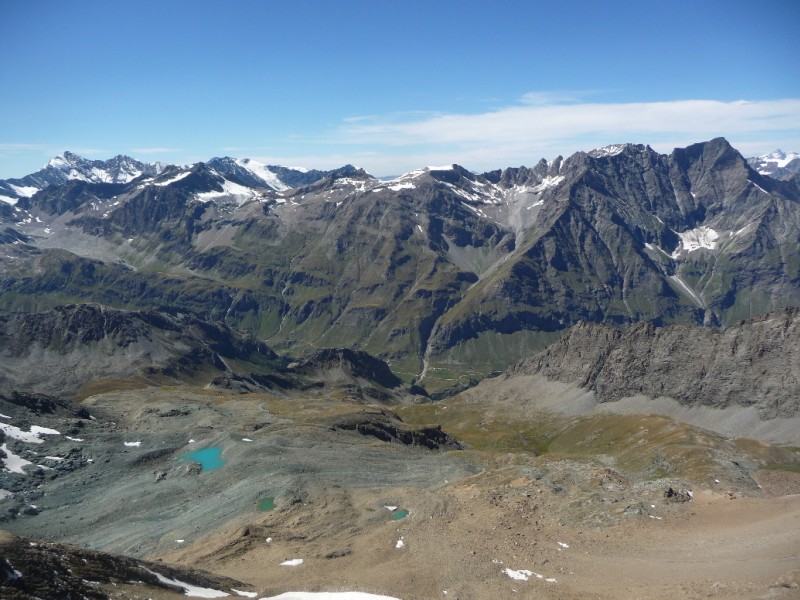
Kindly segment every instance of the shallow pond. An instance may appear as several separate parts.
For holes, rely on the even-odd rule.
[[[205,448],[182,454],[179,458],[185,459],[200,463],[203,471],[210,471],[221,467],[225,464],[225,460],[221,456],[223,448],[214,446]]]
[[[259,511],[269,511],[275,508],[274,497],[270,497],[259,500],[257,507]]]
[[[409,511],[405,509],[400,509],[398,510],[397,510],[392,513],[391,520],[396,521],[397,521],[401,520],[405,518],[409,515]]]

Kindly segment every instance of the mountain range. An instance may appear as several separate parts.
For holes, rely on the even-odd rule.
[[[124,156],[93,162],[67,152],[30,176],[0,182],[0,239],[5,250],[0,258],[0,314],[44,311],[63,304],[92,302],[119,309],[152,309],[222,323],[262,340],[281,354],[304,355],[318,348],[344,346],[364,350],[387,361],[401,378],[439,390],[466,385],[544,348],[581,320],[624,328],[638,322],[724,327],[766,312],[800,304],[800,178],[766,176],[766,165],[792,166],[791,154],[747,160],[721,138],[660,154],[645,145],[621,144],[522,167],[475,174],[457,165],[421,168],[386,182],[350,165],[329,172],[269,166],[247,159],[216,158],[189,166],[146,164]]]
[[[281,167],[243,158],[220,157],[191,165],[148,164],[123,156],[97,162],[66,152],[27,177],[0,181],[0,596],[24,600],[47,598],[316,597],[305,590],[368,590],[398,598],[597,597],[794,597],[800,578],[796,567],[800,480],[800,182],[796,156],[779,152],[748,160],[721,137],[662,154],[645,145],[621,144],[480,174],[456,165],[421,168],[387,180],[350,165],[327,171]]]

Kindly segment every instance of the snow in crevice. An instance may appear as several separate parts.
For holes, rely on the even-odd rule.
[[[748,182],[758,189],[760,191],[763,193],[768,195],[769,193],[757,184],[755,182],[748,180]]]
[[[153,183],[153,185],[159,186],[161,187],[165,186],[170,185],[185,178],[186,177],[191,174],[191,171],[186,171],[174,176],[167,180]]]
[[[689,285],[684,282],[680,276],[676,275],[673,275],[668,278],[672,281],[685,291],[698,306],[699,307],[704,307],[704,302],[700,297]]]

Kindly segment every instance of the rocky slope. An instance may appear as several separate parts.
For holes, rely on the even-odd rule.
[[[746,321],[723,330],[676,325],[659,327],[643,323],[624,331],[604,325],[584,323],[574,326],[563,338],[540,353],[522,361],[509,370],[510,374],[539,374],[563,382],[577,382],[580,386],[593,390],[600,402],[609,402],[636,395],[672,397],[683,404],[709,406],[722,409],[734,406],[755,406],[763,419],[800,416],[800,310],[794,308],[772,313]]]
[[[204,590],[207,598],[214,591],[228,595],[236,595],[233,589],[250,594],[249,586],[238,581],[182,567],[138,560],[64,544],[36,542],[0,530],[0,556],[4,557],[0,564],[0,595],[7,600],[30,600],[46,598],[58,599],[87,598],[102,600],[119,597],[118,586],[131,587],[135,593],[127,595],[172,592],[176,597],[190,591],[199,596]]]
[[[58,395],[66,398],[99,386],[141,385],[147,382],[190,381],[199,376],[209,377],[231,371],[231,364],[241,363],[255,370],[264,369],[277,363],[277,356],[263,343],[234,332],[219,323],[213,324],[182,315],[171,315],[154,311],[125,311],[92,304],[62,306],[42,313],[19,314],[0,318],[0,387],[10,390]]]

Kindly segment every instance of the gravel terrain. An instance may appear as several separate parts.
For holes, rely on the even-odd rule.
[[[48,413],[4,402],[0,406],[7,450],[47,469],[26,466],[21,473],[0,472],[0,488],[13,492],[0,499],[1,529],[31,537],[203,570],[237,580],[265,597],[289,591],[363,591],[410,600],[437,598],[703,598],[792,598],[798,583],[800,484],[795,451],[761,441],[736,441],[660,416],[585,413],[592,398],[579,388],[542,380],[524,396],[506,380],[497,379],[443,402],[388,407],[349,401],[344,390],[325,386],[285,394],[235,394],[203,388],[167,387],[111,392],[86,398],[79,416],[63,407]],[[114,598],[170,598],[172,593],[129,585],[113,587]],[[184,455],[196,449],[219,447],[224,465],[210,470]],[[61,432],[40,435],[40,444],[13,439],[9,432],[30,432],[33,425]],[[543,397],[571,398],[573,408],[553,412]],[[446,442],[446,449],[430,450],[428,434]]]

